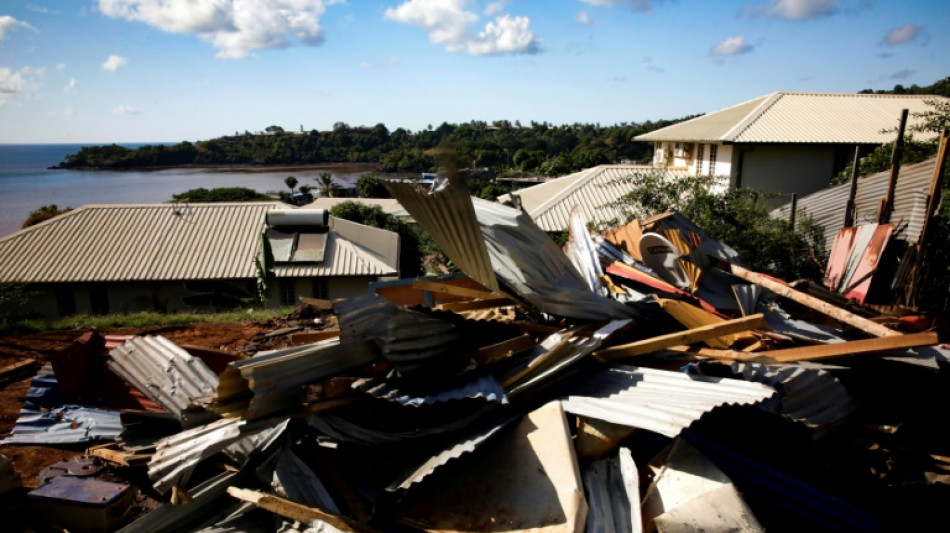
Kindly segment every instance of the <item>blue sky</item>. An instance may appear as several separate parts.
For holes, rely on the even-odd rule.
[[[287,129],[330,129],[335,122],[417,130],[444,122],[508,120],[613,124],[678,117],[715,110],[775,91],[854,92],[864,88],[891,88],[895,83],[927,85],[949,75],[950,7],[946,0],[548,0],[542,1],[402,0],[3,0],[0,9],[0,143],[69,142],[78,143],[192,141],[278,125]]]

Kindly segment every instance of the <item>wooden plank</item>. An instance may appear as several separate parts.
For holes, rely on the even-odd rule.
[[[370,532],[370,529],[362,527],[346,519],[300,503],[271,494],[232,486],[227,489],[228,494],[241,501],[248,502],[277,515],[304,523],[316,520],[323,522],[343,531],[353,533]]]
[[[517,337],[491,345],[485,346],[475,351],[471,356],[479,365],[486,365],[509,358],[515,354],[526,351],[533,348],[537,344],[530,335],[525,333]]]
[[[435,309],[455,312],[459,312],[494,308],[517,305],[517,303],[508,298],[494,298],[492,299],[470,301],[464,301],[443,303],[436,306]]]
[[[686,345],[674,346],[666,348],[667,350],[687,354],[695,357],[698,359],[709,359],[725,361],[758,362],[772,362],[768,357],[769,352],[748,352],[725,349],[718,349],[703,347],[694,347]]]
[[[313,332],[301,332],[295,333],[290,336],[291,343],[294,345],[310,344],[337,337],[340,335],[340,329],[336,328]]]
[[[809,346],[779,350],[768,352],[767,356],[777,362],[785,363],[874,353],[884,351],[934,345],[940,341],[936,332],[920,333],[901,335],[831,344]]]
[[[878,337],[883,337],[900,335],[900,333],[867,319],[851,313],[819,299],[794,289],[778,281],[763,275],[746,269],[737,265],[731,264],[731,270],[734,275],[770,290],[775,293],[865,332]]]
[[[627,344],[615,346],[593,352],[594,357],[604,362],[622,358],[640,355],[675,346],[703,341],[708,339],[764,327],[765,323],[764,315],[760,313],[736,319],[679,332],[659,336],[642,340]]]
[[[29,358],[30,359],[25,359],[4,367],[0,369],[0,381],[5,381],[26,373],[34,367],[39,365],[35,359]]]
[[[657,301],[664,310],[686,328],[695,328],[723,323],[726,319],[702,309],[684,302],[656,297]],[[752,343],[756,340],[753,335],[742,333],[738,333],[714,338],[706,339],[702,341],[713,348],[727,349],[741,339],[745,339]]]
[[[478,299],[497,299],[500,295],[494,292],[479,290],[442,283],[438,282],[421,280],[414,280],[411,287],[418,290],[424,290],[441,294],[447,294]]]

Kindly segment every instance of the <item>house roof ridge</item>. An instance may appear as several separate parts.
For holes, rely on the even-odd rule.
[[[748,115],[719,138],[723,141],[733,141],[743,132],[753,125],[757,121],[770,109],[788,93],[780,92],[776,92],[767,95],[759,105],[753,110]]]
[[[578,173],[583,175],[577,177],[573,183],[567,186],[546,201],[537,206],[533,212],[529,213],[533,218],[537,215],[541,215],[580,187],[592,180],[596,176],[602,173],[607,165],[599,165],[588,169],[583,170]],[[560,179],[565,179],[571,177],[568,175]]]

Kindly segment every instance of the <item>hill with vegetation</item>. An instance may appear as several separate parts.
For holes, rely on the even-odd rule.
[[[330,163],[380,163],[382,172],[424,172],[438,170],[437,154],[451,151],[458,168],[489,168],[500,174],[520,172],[547,175],[559,175],[602,164],[630,161],[648,162],[653,150],[649,143],[633,141],[633,137],[678,122],[673,120],[603,126],[590,124],[554,125],[532,122],[528,125],[501,120],[493,122],[473,121],[461,124],[447,124],[414,132],[401,128],[391,131],[384,125],[352,127],[344,123],[336,123],[331,131],[288,132],[274,125],[257,134],[247,132],[193,143],[185,142],[174,145],[148,145],[133,149],[115,145],[83,147],[78,153],[67,156],[58,168],[128,169],[133,168],[188,166],[321,164]]]

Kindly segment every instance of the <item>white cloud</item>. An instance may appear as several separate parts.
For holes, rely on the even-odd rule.
[[[584,26],[590,26],[594,25],[594,19],[585,11],[581,11],[575,16],[574,21],[577,23]]]
[[[64,63],[59,63],[54,67],[58,70],[56,71],[64,72],[66,68],[66,64]]]
[[[742,14],[752,17],[771,17],[789,20],[802,20],[833,15],[839,9],[839,0],[776,0],[771,3],[749,6],[743,10]]]
[[[499,15],[485,25],[484,30],[476,34],[470,32],[468,28],[479,21],[479,15],[464,8],[471,2],[467,0],[407,0],[395,8],[385,10],[385,18],[400,23],[423,28],[428,32],[430,42],[444,46],[446,51],[480,56],[539,52],[540,39],[530,31],[530,18],[521,16]]]
[[[20,21],[9,15],[0,15],[0,41],[4,41],[11,31],[17,28],[23,28],[37,31],[36,28],[25,22]]]
[[[77,86],[77,82],[75,78],[70,78],[70,79],[65,88],[64,87],[64,92],[68,94],[72,92]]]
[[[131,115],[138,114],[139,110],[129,105],[124,104],[120,105],[113,109],[113,113],[119,115]]]
[[[102,68],[111,72],[115,72],[126,65],[128,61],[126,58],[116,55],[110,55],[106,61],[102,64]]]
[[[167,32],[198,35],[218,49],[217,56],[223,58],[240,58],[248,56],[252,50],[286,48],[296,41],[308,45],[319,45],[324,38],[319,18],[325,13],[326,5],[338,3],[338,0],[98,0],[99,10],[106,16],[145,23]]]
[[[923,37],[923,27],[912,24],[904,24],[906,25],[894,29],[888,32],[884,40],[885,43],[889,45],[896,45],[915,41]]]
[[[24,95],[28,95],[32,92],[37,90],[42,86],[42,82],[45,71],[41,68],[35,68],[27,66],[17,71],[4,67],[0,67],[0,107],[13,98]]]
[[[728,37],[713,47],[710,53],[715,56],[733,56],[745,53],[751,52],[754,47],[746,43],[744,35],[734,36]]]
[[[363,61],[358,64],[359,69],[364,70],[371,68],[371,63],[370,63],[366,61]]]
[[[641,12],[651,11],[653,7],[653,0],[580,0],[584,3],[595,6],[604,6],[625,5],[629,7],[634,11]]]
[[[70,117],[75,115],[75,111],[70,107],[66,107],[61,110],[56,110],[47,112],[47,115],[53,117],[61,116],[66,117]]]
[[[507,1],[501,0],[500,1],[492,2],[487,5],[484,10],[484,15],[491,16],[501,12],[505,9]]]

